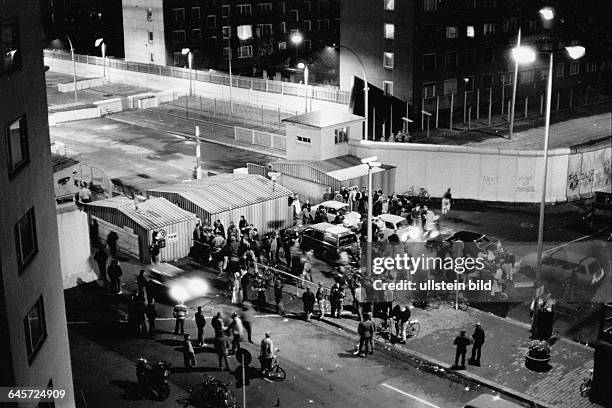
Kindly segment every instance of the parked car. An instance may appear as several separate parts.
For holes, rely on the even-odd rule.
[[[464,242],[464,251],[463,249],[464,256],[476,257],[480,251],[484,251],[495,248],[495,244],[485,235],[477,232],[467,231],[458,231],[444,240],[448,242],[460,241]]]
[[[542,266],[541,279],[548,281],[561,283],[570,278],[573,272],[576,272],[578,286],[589,287],[600,284],[605,276],[605,272],[603,267],[597,258],[562,248],[546,251],[542,255]],[[533,253],[528,255],[521,260],[519,272],[530,278],[535,279],[535,271],[537,267],[537,253]]]
[[[344,216],[343,225],[348,228],[357,228],[359,227],[361,215],[357,212],[349,210],[348,204],[338,201],[330,200],[311,207],[311,217],[315,220],[317,209],[321,208],[327,213],[327,219],[329,223],[334,223],[336,216],[339,215]]]
[[[389,214],[382,214],[377,217],[384,222],[385,226],[380,232],[383,234],[385,240],[389,238],[393,233],[396,233],[401,241],[404,242],[408,239],[410,228],[410,224],[406,218],[397,215]]]
[[[323,260],[332,261],[339,259],[341,251],[345,251],[355,257],[359,257],[360,253],[360,248],[356,234],[349,229],[340,225],[335,225],[328,223],[317,223],[309,226],[300,232],[300,244],[302,249],[306,251],[312,249],[317,257]]]

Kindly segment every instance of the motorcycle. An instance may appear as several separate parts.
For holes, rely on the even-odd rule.
[[[196,385],[191,389],[189,391],[190,395],[188,399],[189,404],[197,408],[237,408],[239,407],[234,396],[227,385],[217,378],[210,376],[206,376],[201,383]]]
[[[136,373],[139,387],[143,394],[148,394],[152,395],[153,399],[160,400],[164,400],[169,396],[170,392],[168,381],[170,364],[165,362],[160,361],[152,364],[149,364],[147,360],[143,358],[139,358],[136,363]]]

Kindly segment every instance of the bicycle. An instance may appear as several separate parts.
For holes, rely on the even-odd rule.
[[[589,369],[589,376],[584,378],[581,384],[580,385],[580,395],[584,397],[588,397],[589,396],[592,385],[593,379],[593,369]]]
[[[395,325],[395,319],[391,318],[389,319],[380,319],[380,324],[377,324],[376,326],[380,335],[385,338],[390,338],[393,326]],[[407,337],[413,337],[417,336],[420,332],[421,328],[420,323],[418,319],[412,319],[405,323],[409,326],[406,329],[406,333]]]
[[[262,369],[261,373],[263,377],[273,380],[278,381],[282,381],[286,378],[286,374],[285,370],[281,367],[277,356],[279,349],[275,349],[276,353],[273,357],[270,370],[266,370]],[[259,357],[260,361],[262,361],[261,354]]]

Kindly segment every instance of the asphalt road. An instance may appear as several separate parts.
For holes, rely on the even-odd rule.
[[[133,185],[141,190],[169,183],[174,183],[191,178],[193,168],[195,164],[195,142],[174,134],[126,124],[104,118],[96,119],[64,123],[50,128],[51,140],[66,144],[67,155],[90,166],[104,170],[108,178],[119,178],[125,183]],[[261,164],[277,160],[276,158],[239,149],[208,143],[202,143],[203,170],[218,173],[231,172],[234,168],[243,167],[249,162]]]

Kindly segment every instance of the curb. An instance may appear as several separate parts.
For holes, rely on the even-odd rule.
[[[475,374],[461,370],[453,370],[450,365],[423,354],[406,348],[396,349],[393,349],[411,359],[418,359],[423,360],[438,366],[443,369],[451,372],[458,376],[495,390],[503,394],[511,396],[519,400],[533,404],[538,408],[556,408],[554,406],[534,398],[528,395],[488,380]],[[359,335],[355,329],[348,328],[325,317],[319,321],[343,330],[354,335]],[[378,338],[374,338],[377,344],[383,345],[386,343]]]
[[[254,148],[221,141],[200,136],[201,141],[224,146],[235,148],[269,156],[273,156],[282,159],[286,159],[286,155],[269,151],[265,149]],[[163,129],[144,123],[137,123],[137,122],[121,118],[114,117],[112,114],[105,117],[118,122],[119,122],[131,125],[174,134],[184,137],[191,140],[195,139],[196,136],[175,130],[172,131]]]

